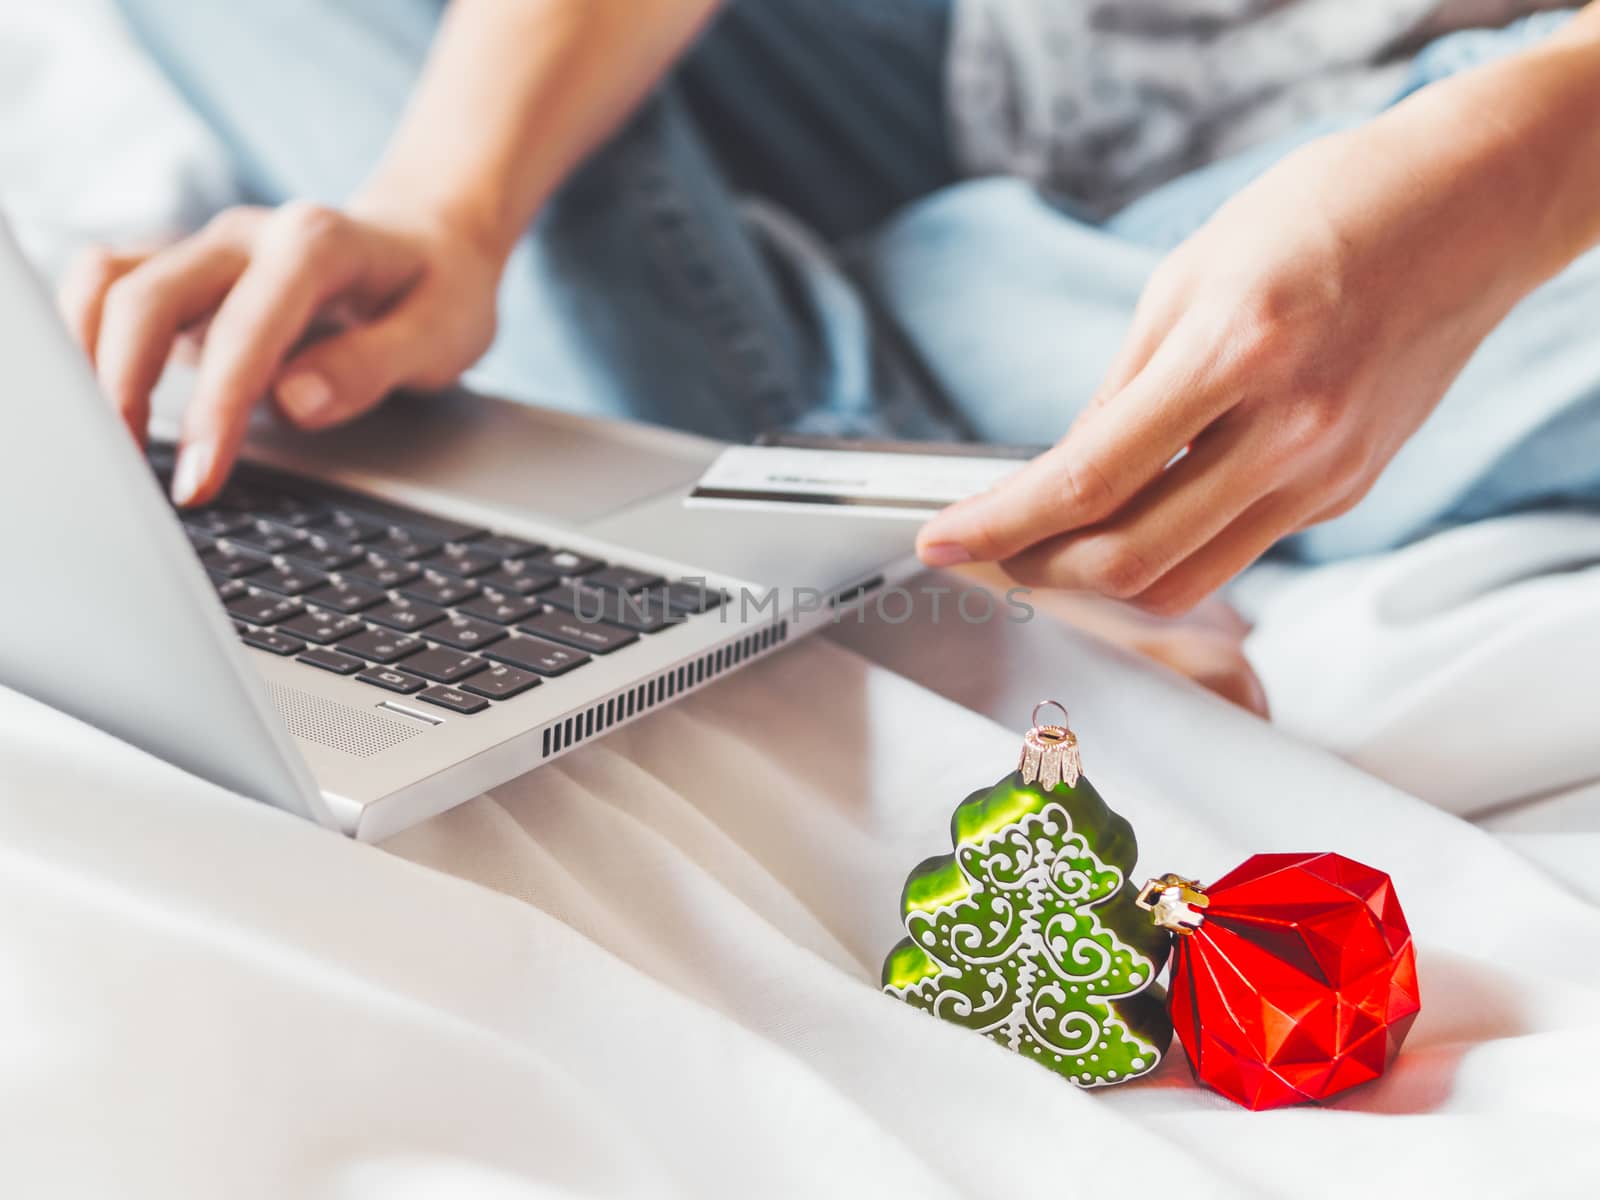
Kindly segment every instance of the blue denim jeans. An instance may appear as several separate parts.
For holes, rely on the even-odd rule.
[[[956,182],[944,143],[942,73],[949,0],[736,0],[686,63],[618,136],[592,158],[528,232],[509,266],[501,297],[501,336],[474,378],[507,393],[574,410],[655,421],[740,441],[772,427],[927,438],[960,437],[1037,444],[1055,440],[1094,391],[1154,264],[1240,187],[1306,139],[1370,118],[1364,111],[1309,125],[1293,138],[1205,168],[1154,191],[1099,227],[1080,222],[1018,180]],[[335,203],[351,193],[377,159],[429,48],[442,0],[120,0],[137,33],[235,153],[250,189],[264,202],[302,195]],[[1492,336],[1366,500],[1349,514],[1291,540],[1304,557],[1329,558],[1387,548],[1441,524],[1532,506],[1600,502],[1600,344],[1590,315],[1600,307],[1600,255],[1589,255],[1522,304]],[[1563,16],[1439,40],[1418,57],[1407,92],[1549,33]]]

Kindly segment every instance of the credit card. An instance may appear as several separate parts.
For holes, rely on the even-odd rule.
[[[720,455],[687,498],[686,505],[777,512],[832,511],[842,515],[892,517],[922,521],[954,502],[992,488],[1041,452],[1041,448],[958,444],[857,441],[776,435],[752,446],[731,447]]]

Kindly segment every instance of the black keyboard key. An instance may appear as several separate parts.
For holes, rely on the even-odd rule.
[[[488,701],[456,689],[442,686],[434,686],[420,693],[418,698],[429,703],[465,715],[471,715],[482,711],[488,707]]]
[[[265,571],[254,574],[249,578],[251,586],[273,591],[283,595],[298,596],[322,586],[328,582],[328,576],[312,567],[287,560],[279,560]]]
[[[252,591],[246,595],[226,601],[225,606],[230,615],[249,624],[260,626],[271,625],[293,617],[303,610],[303,605],[295,599]]]
[[[306,563],[323,571],[337,571],[362,561],[363,553],[351,544],[340,539],[326,534],[317,533],[311,535],[305,542],[288,551],[288,555],[297,561]]]
[[[211,549],[215,543],[215,539],[211,534],[185,527],[185,533],[193,549],[198,553],[202,553]]]
[[[423,561],[421,565],[461,577],[472,577],[484,574],[499,567],[501,557],[479,548],[476,543],[446,543],[440,550]]]
[[[586,556],[573,551],[558,549],[549,549],[542,553],[523,560],[528,566],[565,576],[576,576],[600,569],[608,565],[601,560]]]
[[[214,508],[196,512],[191,510],[183,512],[181,520],[186,529],[218,537],[227,535],[235,531],[249,528],[252,523],[248,515]]]
[[[243,630],[240,635],[242,641],[251,646],[281,656],[287,656],[299,653],[307,647],[300,639],[271,630]]]
[[[224,542],[215,545],[201,555],[202,562],[214,573],[233,578],[239,578],[264,570],[270,566],[270,559],[252,550]]]
[[[371,628],[347,638],[340,643],[339,649],[351,654],[379,664],[391,664],[423,649],[426,643],[419,638],[378,628]]]
[[[448,684],[456,682],[484,669],[488,665],[479,658],[443,647],[433,647],[406,660],[406,669],[435,682]]]
[[[496,535],[478,539],[473,545],[501,560],[525,558],[545,551],[545,546],[513,537]]]
[[[280,630],[319,645],[328,645],[342,640],[364,630],[364,624],[356,618],[333,613],[308,611],[296,617],[279,623]]]
[[[485,591],[482,595],[458,606],[461,613],[500,625],[513,625],[540,610],[540,604],[535,600],[527,600],[514,595]]]
[[[541,680],[535,674],[507,665],[497,665],[484,672],[474,676],[462,685],[463,690],[494,700],[506,700],[539,686]]]
[[[636,595],[592,590],[583,585],[564,585],[540,597],[552,606],[574,614],[584,623],[604,622],[637,632],[655,633],[671,625],[681,623],[684,618],[670,609],[659,594],[644,593]]]
[[[231,541],[270,555],[293,552],[295,548],[308,540],[307,534],[298,529],[264,520],[257,520],[248,528],[231,533],[229,537]]]
[[[484,652],[485,657],[549,677],[560,676],[591,661],[590,656],[570,648],[532,637],[515,636],[498,643]]]
[[[578,583],[565,583],[541,595],[540,599],[546,604],[580,616],[586,621],[613,620],[619,597],[612,593],[593,591]]]
[[[278,524],[298,527],[315,525],[327,520],[327,506],[320,500],[312,497],[293,494],[284,490],[284,484],[275,478],[250,479],[253,470],[246,465],[226,486],[216,502],[218,507],[246,514],[256,520],[264,519]]]
[[[295,661],[309,664],[340,675],[352,675],[363,670],[366,666],[361,660],[335,650],[324,648],[313,648],[298,656]]]
[[[524,632],[592,653],[606,654],[638,641],[637,633],[600,622],[587,622],[563,611],[549,611],[535,616],[522,623],[518,628]]]
[[[636,592],[663,584],[663,578],[658,574],[617,566],[609,566],[585,575],[583,582],[586,587],[628,593]]]
[[[500,592],[530,597],[554,586],[559,582],[559,577],[551,572],[530,567],[522,560],[507,561],[499,570],[483,575],[479,581],[484,587]]]
[[[255,514],[280,524],[305,529],[324,524],[331,518],[328,504],[311,497],[282,494],[276,494],[254,506]]]
[[[377,553],[368,553],[363,560],[344,569],[341,574],[347,577],[359,579],[384,589],[393,589],[420,577],[422,571],[405,560]]]
[[[218,595],[224,601],[233,599],[247,594],[248,590],[246,583],[242,580],[218,576],[215,572],[210,572]]]
[[[722,606],[728,602],[729,596],[720,590],[713,588],[701,581],[685,581],[672,582],[666,587],[665,594],[668,605],[676,612],[687,614],[700,614]]]
[[[444,543],[444,539],[399,528],[393,526],[382,538],[366,543],[366,549],[391,557],[414,561],[425,559],[437,552]]]
[[[478,583],[430,570],[425,572],[422,578],[402,586],[398,590],[411,599],[446,607],[450,607],[477,595],[480,590]]]
[[[417,538],[429,538],[441,543],[448,541],[461,542],[474,541],[488,532],[485,528],[391,504],[370,496],[364,496],[347,504],[338,504],[338,511],[382,522],[388,531]]]
[[[429,628],[427,636],[433,640],[459,650],[479,650],[508,635],[506,630],[492,623],[467,616],[453,615],[445,621]]]
[[[244,514],[252,521],[258,518],[254,510],[267,504],[270,498],[262,488],[244,481],[249,467],[244,467],[232,476],[213,502],[215,507]]]
[[[356,676],[358,680],[394,692],[408,695],[418,692],[428,686],[425,680],[404,671],[383,667],[374,667],[364,671]]]
[[[436,606],[407,599],[403,597],[395,597],[364,613],[367,620],[406,633],[415,632],[443,619],[446,615],[443,609]]]
[[[341,579],[332,581],[304,596],[307,601],[344,614],[358,613],[385,600],[387,595],[381,589],[361,581]]]
[[[660,592],[646,592],[630,595],[614,594],[614,609],[606,614],[606,619],[625,628],[644,633],[656,633],[670,626],[680,624],[685,620],[684,616],[670,608]],[[586,614],[593,614],[593,606],[587,606],[582,610]]]
[[[336,508],[331,511],[330,530],[346,540],[355,543],[366,543],[383,538],[389,533],[389,524],[367,515],[343,509]]]

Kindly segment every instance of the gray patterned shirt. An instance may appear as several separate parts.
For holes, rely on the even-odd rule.
[[[1377,106],[1402,84],[1410,52],[1431,38],[1457,29],[1499,26],[1535,10],[1573,7],[1578,0],[957,0],[954,11],[949,83],[954,148],[961,167],[970,174],[1005,173],[1038,181],[1091,214],[1106,215],[1141,193],[1194,167],[1293,129],[1321,115]]]

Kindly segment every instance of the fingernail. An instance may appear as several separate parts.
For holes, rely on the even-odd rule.
[[[185,444],[180,451],[174,471],[171,489],[172,498],[177,505],[186,506],[193,501],[208,474],[213,458],[213,450],[208,444]]]
[[[315,424],[325,416],[333,404],[334,396],[331,386],[322,375],[310,370],[286,376],[279,384],[277,390],[278,401],[292,419],[299,424]]]
[[[945,542],[936,542],[920,548],[918,552],[921,562],[928,567],[939,568],[971,563],[973,559],[968,550],[959,543]]]

